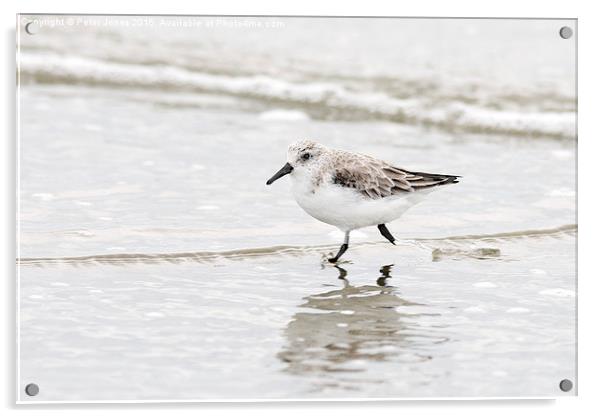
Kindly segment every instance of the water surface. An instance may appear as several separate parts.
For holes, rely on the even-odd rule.
[[[263,27],[233,27],[235,20],[198,19],[186,29],[155,17],[152,25],[136,26],[124,16],[118,25],[43,26],[35,37],[20,33],[19,310],[20,353],[19,386],[35,381],[41,389],[35,400],[133,400],[366,398],[468,396],[559,396],[558,381],[576,378],[575,324],[576,162],[574,43],[556,36],[561,21],[262,19]],[[323,260],[340,246],[343,234],[307,216],[292,199],[286,178],[267,188],[264,182],[284,163],[287,144],[308,137],[334,147],[371,154],[411,170],[441,172],[463,176],[460,183],[437,191],[388,227],[400,241],[393,247],[373,227],[354,232],[343,263],[333,267]]]

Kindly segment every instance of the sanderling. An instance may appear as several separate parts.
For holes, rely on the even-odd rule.
[[[395,239],[385,224],[398,218],[408,209],[419,202],[436,186],[457,183],[460,176],[408,171],[367,155],[339,150],[331,149],[314,141],[304,140],[288,146],[287,163],[267,181],[267,185],[290,173],[292,181],[292,190],[296,201],[309,215],[323,222],[337,227],[345,233],[345,239],[336,256],[329,258],[329,262],[336,263],[348,248],[350,231],[369,226],[377,226],[383,236],[395,245]]]

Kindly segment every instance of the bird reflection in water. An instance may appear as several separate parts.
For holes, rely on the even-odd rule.
[[[396,288],[387,284],[393,265],[385,265],[381,269],[375,285],[354,286],[349,283],[347,270],[337,265],[339,278],[343,283],[343,288],[308,296],[300,306],[304,310],[296,313],[285,329],[287,345],[277,356],[286,363],[285,372],[298,375],[307,375],[317,378],[319,389],[330,386],[353,390],[358,377],[362,375],[361,381],[368,379],[373,383],[384,382],[383,377],[372,373],[363,373],[378,363],[389,362],[411,364],[429,361],[431,357],[426,346],[447,341],[444,336],[433,334],[433,329],[427,330],[419,328],[418,318],[423,315],[440,315],[436,313],[403,313],[404,309],[414,311],[416,307],[423,311],[426,306],[403,299],[396,294]],[[373,374],[369,378],[363,374]]]

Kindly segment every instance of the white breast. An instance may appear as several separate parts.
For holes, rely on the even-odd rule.
[[[366,198],[355,189],[342,187],[331,183],[322,183],[316,187],[307,182],[292,178],[292,190],[296,201],[309,215],[323,222],[337,227],[344,231],[391,222],[399,217],[408,209],[421,201],[425,194],[421,192],[415,192],[393,196],[375,200]]]

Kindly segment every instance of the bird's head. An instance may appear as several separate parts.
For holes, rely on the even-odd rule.
[[[287,152],[287,163],[265,183],[269,185],[278,179],[290,173],[295,172],[295,174],[306,174],[310,173],[319,166],[326,154],[327,148],[324,146],[314,141],[308,140],[303,140],[290,145]]]

